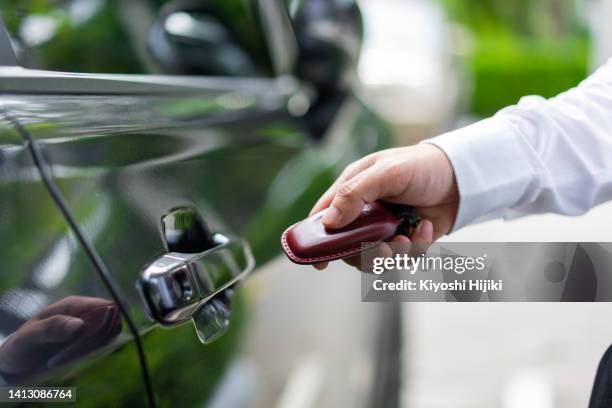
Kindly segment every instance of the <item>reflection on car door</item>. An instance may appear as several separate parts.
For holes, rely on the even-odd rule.
[[[155,329],[136,286],[142,269],[169,250],[162,228],[162,218],[177,208],[194,208],[211,232],[245,237],[252,244],[256,260],[263,262],[279,251],[278,232],[302,214],[342,166],[356,157],[385,144],[387,135],[364,107],[351,97],[343,106],[323,143],[306,150],[312,144],[299,119],[292,116],[289,108],[291,98],[305,98],[298,85],[288,80],[217,80],[207,79],[68,75],[12,71],[0,72],[0,85],[5,93],[5,108],[34,141],[42,154],[45,166],[82,231],[106,265],[129,307],[129,312],[143,340],[152,379],[161,400],[190,404],[208,398],[237,348],[244,306],[243,298],[234,299],[231,329],[221,341],[202,347],[190,325],[182,325],[170,330]],[[21,89],[9,89],[14,83],[23,84]]]
[[[47,194],[45,201],[63,227],[60,231],[72,253],[66,274],[99,283],[99,287],[67,291],[68,300],[53,292],[30,316],[33,324],[46,317],[45,309],[59,310],[74,304],[95,305],[94,320],[108,322],[83,333],[97,333],[63,350],[54,361],[72,374],[58,377],[50,370],[35,383],[78,384],[80,396],[91,405],[107,405],[110,400],[123,405],[145,399],[147,385],[152,384],[158,403],[192,406],[209,400],[217,390],[242,341],[241,329],[248,313],[249,300],[237,288],[251,268],[250,255],[260,265],[280,252],[278,238],[283,228],[305,215],[317,197],[347,163],[388,144],[387,130],[350,92],[334,95],[315,110],[317,118],[305,116],[312,98],[295,79],[221,78],[137,75],[69,74],[0,66],[0,90],[8,127],[15,135],[32,169],[36,168],[40,193],[56,192],[55,204]],[[50,264],[44,254],[23,255],[23,259],[56,266],[66,257],[64,249]],[[16,214],[29,194],[22,189],[12,205]],[[228,320],[232,322],[223,337],[210,344],[201,344],[219,336]],[[22,235],[22,241],[38,235],[31,229]],[[189,321],[192,316],[199,324],[198,336]],[[280,47],[274,55],[291,55]],[[122,329],[116,327],[124,307]],[[27,269],[26,265],[14,265],[11,270]],[[102,305],[90,298],[107,299]],[[142,279],[152,274],[163,279]],[[176,238],[175,231],[187,231]],[[282,26],[269,21],[268,27]],[[96,369],[87,368],[96,360]],[[35,217],[32,209],[25,217]]]
[[[115,299],[94,271],[90,258],[79,245],[73,232],[51,198],[40,172],[31,155],[30,146],[14,128],[14,123],[3,110],[0,122],[0,237],[2,248],[2,267],[0,271],[0,379],[4,385],[60,385],[78,388],[79,401],[85,396],[91,405],[107,405],[114,401],[141,404],[147,395],[134,343],[134,338]],[[85,215],[80,221],[95,228],[95,219]],[[114,374],[121,371],[125,377],[119,382]]]

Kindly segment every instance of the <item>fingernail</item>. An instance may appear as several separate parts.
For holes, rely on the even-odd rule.
[[[83,326],[85,322],[81,319],[77,318],[69,318],[71,319],[67,319],[64,323],[63,330],[64,328],[64,334],[68,337],[76,335]]]
[[[421,233],[423,223],[424,222],[420,221],[413,230],[411,235],[417,235]]]
[[[427,237],[430,240],[433,235],[433,226],[431,222],[421,222],[419,225],[419,235]]]
[[[332,225],[338,221],[340,215],[339,211],[336,207],[332,206],[330,206],[325,212],[323,216],[322,221],[325,225]]]

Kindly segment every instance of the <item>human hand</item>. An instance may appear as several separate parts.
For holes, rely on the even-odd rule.
[[[332,185],[321,197],[312,209],[311,214],[324,210],[323,223],[328,229],[337,229],[347,225],[357,218],[365,204],[378,200],[414,206],[422,221],[410,237],[398,235],[392,238],[391,242],[404,244],[419,243],[421,247],[437,239],[451,230],[458,210],[459,196],[453,169],[445,153],[433,144],[421,144],[419,145],[385,150],[371,154],[349,165]],[[388,244],[382,242],[375,250],[382,256],[391,256],[393,252]],[[349,264],[359,267],[360,256],[344,259]],[[328,263],[315,264],[316,269],[324,269]]]
[[[5,340],[0,347],[0,371],[4,377],[15,381],[19,381],[87,353],[105,344],[118,334],[121,329],[121,321],[118,308],[114,302],[106,299],[80,296],[69,296],[49,305],[27,321]]]

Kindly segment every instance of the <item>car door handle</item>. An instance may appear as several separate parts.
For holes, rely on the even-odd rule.
[[[183,323],[189,319],[193,320],[198,336],[203,343],[208,343],[220,335],[229,324],[231,299],[234,288],[242,282],[254,267],[254,259],[248,243],[241,238],[223,234],[213,234],[213,247],[198,253],[185,253],[171,252],[160,257],[143,269],[138,279],[137,286],[147,312],[152,319],[165,326],[173,326]]]

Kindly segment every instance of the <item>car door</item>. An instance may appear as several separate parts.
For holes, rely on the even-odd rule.
[[[36,383],[91,384],[79,393],[87,405],[127,404],[135,398],[152,399],[163,405],[177,404],[188,406],[209,401],[217,392],[241,340],[241,329],[248,314],[249,302],[238,289],[252,270],[280,252],[278,238],[283,228],[305,215],[317,197],[347,163],[388,143],[388,132],[350,91],[314,97],[309,84],[290,75],[263,77],[61,73],[27,69],[8,64],[0,68],[0,89],[6,126],[38,178],[38,188],[47,191],[46,203],[61,221],[73,247],[88,261],[87,265],[73,265],[75,275],[100,283],[96,290],[74,290],[78,296],[111,298],[123,320],[123,339],[61,361],[60,368],[71,374],[57,377],[54,370],[37,377]],[[264,69],[284,73],[286,63],[275,59]],[[101,367],[95,376],[80,367],[94,361]],[[22,204],[31,194],[25,192],[13,203],[15,214]],[[34,225],[23,233],[25,241],[38,236]],[[269,21],[270,26],[283,29],[283,19]],[[43,255],[33,254],[30,262],[42,263]],[[18,264],[11,271],[34,268]],[[118,390],[114,392],[93,391],[97,388]],[[51,301],[41,302],[38,312]],[[253,49],[275,49],[261,45]]]
[[[2,197],[0,201],[0,225],[3,261],[0,276],[0,330],[2,341],[0,348],[0,382],[6,386],[38,385],[76,387],[70,400],[87,400],[93,405],[103,405],[119,400],[127,403],[140,404],[144,402],[147,394],[143,381],[142,369],[135,347],[135,338],[120,310],[120,302],[109,290],[105,283],[94,271],[89,256],[79,244],[73,232],[52,199],[30,151],[30,147],[3,112],[0,124],[0,186]],[[116,372],[121,372],[124,377],[121,382],[113,380]]]

